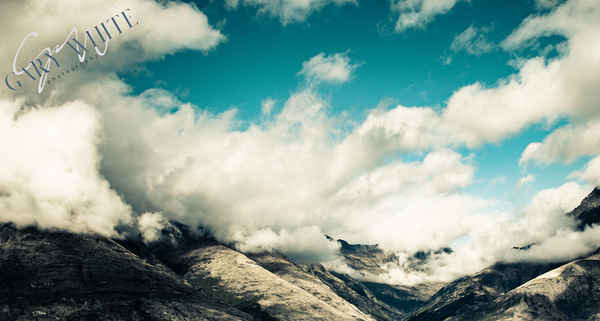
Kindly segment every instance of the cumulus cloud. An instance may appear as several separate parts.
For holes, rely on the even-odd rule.
[[[509,236],[521,241],[521,245],[533,244],[529,251],[510,251],[503,254],[506,261],[555,261],[568,259],[587,254],[595,250],[592,244],[600,241],[597,234],[582,234],[575,229],[576,223],[572,217],[564,215],[578,206],[582,199],[590,193],[593,187],[589,185],[582,185],[572,182],[568,182],[556,188],[546,189],[537,193],[524,211],[525,215],[514,227],[507,230]],[[587,240],[576,245],[577,240]],[[557,246],[561,241],[563,245]]]
[[[413,162],[387,161],[388,156],[403,148],[411,149],[414,134],[408,130],[407,137],[390,140],[373,116],[349,132],[340,129],[347,125],[343,117],[329,115],[329,103],[310,89],[305,89],[291,95],[280,110],[268,122],[252,124],[245,130],[239,129],[234,110],[212,114],[180,101],[167,91],[156,89],[149,90],[137,96],[130,95],[130,88],[121,81],[108,76],[64,90],[56,89],[52,98],[57,101],[70,101],[76,96],[95,106],[101,115],[103,140],[96,145],[102,155],[99,172],[131,208],[133,213],[160,213],[166,218],[193,225],[202,224],[222,241],[232,242],[245,251],[278,249],[305,261],[330,259],[336,251],[322,235],[328,233],[342,237],[354,236],[357,241],[379,243],[391,249],[401,248],[415,250],[448,243],[472,225],[470,218],[489,205],[488,201],[464,194],[461,190],[472,183],[474,170],[468,159],[451,150],[442,148],[426,153],[422,160]],[[138,227],[151,240],[158,221],[157,216],[147,214],[138,219]],[[465,222],[449,229],[450,222]],[[412,216],[415,212],[422,213],[417,220]],[[398,230],[407,238],[398,238]],[[442,213],[438,209],[440,204],[446,210]]]
[[[577,125],[599,117],[598,104],[600,92],[597,85],[600,81],[599,49],[594,49],[597,43],[593,39],[600,37],[600,9],[595,1],[570,1],[547,14],[528,18],[501,44],[505,49],[512,50],[528,46],[533,40],[552,34],[559,34],[567,37],[559,56],[549,59],[543,56],[522,60],[518,72],[489,87],[477,82],[458,89],[449,98],[444,109],[438,110],[427,107],[408,109],[403,106],[379,113],[380,117],[373,117],[379,125],[381,135],[405,139],[413,137],[410,141],[413,149],[425,149],[438,145],[465,145],[473,148],[485,143],[495,143],[514,135],[536,123],[550,124],[562,118],[567,118]],[[393,118],[395,114],[409,114],[415,119],[412,123],[385,121],[388,116]],[[533,146],[523,160],[533,157]],[[560,154],[569,155],[568,150]],[[594,140],[588,136],[585,140]],[[571,148],[568,144],[563,147]]]
[[[367,279],[395,284],[406,284],[411,285],[427,282],[449,281],[461,276],[474,273],[498,261],[511,262],[534,261],[554,262],[570,259],[593,252],[600,246],[600,237],[598,237],[598,227],[580,232],[575,229],[577,224],[572,218],[564,214],[574,209],[591,190],[591,186],[569,182],[558,187],[543,190],[537,193],[526,207],[517,213],[490,213],[479,216],[467,217],[463,220],[441,223],[450,226],[460,224],[468,226],[459,242],[455,242],[450,253],[439,252],[433,254],[415,270],[412,258],[413,251],[395,251],[396,258],[385,266],[387,273],[379,275],[366,275]],[[353,272],[338,261],[333,261],[330,267],[340,271]],[[512,249],[516,247],[523,247],[531,244],[530,249],[525,251]]]
[[[595,120],[586,123],[575,125],[567,125],[556,130],[546,137],[543,142],[538,142],[530,143],[523,152],[520,159],[520,164],[525,164],[532,161],[544,164],[549,164],[557,162],[570,163],[583,156],[588,156],[600,153],[600,137],[596,134],[600,133],[600,122]]]
[[[1,221],[11,221],[20,226],[35,225],[45,228],[57,228],[80,232],[96,233],[107,236],[118,236],[114,228],[121,224],[132,224],[135,212],[100,172],[106,133],[102,112],[98,110],[96,101],[79,99],[71,92],[82,83],[105,77],[114,78],[114,73],[124,66],[151,59],[155,59],[184,48],[208,50],[224,40],[224,36],[210,26],[205,15],[190,5],[170,2],[162,4],[143,0],[129,0],[110,5],[102,1],[88,1],[75,6],[69,1],[54,1],[50,11],[47,4],[36,1],[4,1],[1,5],[3,34],[5,43],[14,50],[3,50],[0,54],[0,62],[11,63],[24,36],[33,29],[38,35],[28,39],[15,62],[18,69],[46,48],[59,60],[63,69],[71,62],[79,62],[77,55],[65,46],[59,53],[56,46],[78,35],[72,31],[75,26],[82,42],[84,28],[91,28],[101,21],[99,17],[109,17],[130,7],[131,23],[141,22],[107,42],[111,53],[105,56],[92,68],[72,75],[53,90],[46,90],[41,96],[36,93],[37,84],[31,84],[25,91],[14,93],[4,88],[0,93],[0,130],[4,156],[1,160],[0,189]],[[68,93],[63,99],[54,97],[59,92]],[[178,31],[191,26],[189,33]],[[87,54],[94,51],[89,42]],[[126,24],[120,21],[124,30]],[[102,88],[96,96],[101,95]]]
[[[136,98],[116,92],[111,95],[104,90],[102,106],[107,134],[113,143],[103,145],[102,173],[138,212],[160,211],[167,217],[190,224],[203,224],[222,240],[236,243],[243,250],[284,249],[289,253],[301,253],[295,247],[304,243],[304,256],[326,257],[324,250],[331,251],[322,235],[330,232],[340,235],[355,235],[364,240],[395,246],[406,245],[379,229],[406,218],[413,211],[435,213],[434,200],[443,202],[456,213],[467,215],[483,202],[456,193],[472,181],[473,169],[456,153],[445,149],[428,154],[421,163],[395,163],[382,167],[385,156],[394,150],[384,148],[371,131],[354,132],[344,137],[336,133],[340,119],[327,117],[328,103],[308,89],[293,94],[270,124],[254,125],[244,131],[234,129],[236,121],[232,112],[215,115],[204,113],[197,114],[189,104],[181,104],[174,114],[162,114],[156,110],[171,109],[170,100],[146,94]],[[364,229],[365,223],[378,216],[382,223],[370,229]],[[93,97],[94,88],[82,88],[84,97]],[[432,240],[421,236],[416,246],[425,246]],[[133,116],[145,126],[133,126],[128,120]],[[452,236],[444,236],[437,241],[441,244]],[[435,231],[443,231],[444,225],[438,224]],[[166,106],[156,106],[160,102],[167,102]]]
[[[323,82],[328,82],[336,84],[341,84],[347,82],[351,77],[353,71],[359,66],[351,63],[349,58],[346,53],[338,53],[331,55],[327,55],[323,53],[320,53],[309,60],[303,63],[301,71],[297,74],[305,76],[307,81],[316,83]]]
[[[284,26],[290,23],[303,22],[313,13],[329,5],[343,6],[349,4],[358,5],[357,0],[227,0],[226,5],[230,8],[236,8],[241,4],[249,6],[257,7],[260,13],[269,15],[278,18]]]
[[[86,233],[96,233],[107,236],[115,236],[114,227],[120,224],[131,223],[132,215],[129,205],[125,204],[111,187],[109,182],[99,174],[99,165],[101,157],[97,146],[102,140],[102,130],[101,115],[90,105],[77,101],[20,115],[18,111],[22,106],[22,100],[16,101],[0,99],[0,141],[3,151],[3,156],[0,161],[0,221],[4,222],[11,221],[19,226],[36,225],[45,228],[57,228]]]
[[[583,156],[596,156],[600,151],[600,142],[597,138],[597,133],[600,129],[600,115],[598,110],[599,93],[598,89],[600,66],[600,47],[592,40],[600,37],[600,8],[597,2],[580,0],[565,2],[548,14],[529,18],[503,42],[503,47],[510,50],[529,44],[537,38],[557,34],[566,37],[566,48],[560,57],[547,64],[538,75],[554,76],[545,80],[546,84],[553,90],[547,93],[553,96],[553,101],[543,105],[532,105],[541,110],[548,107],[547,115],[551,117],[566,117],[570,120],[569,124],[553,131],[541,142],[534,142],[528,145],[521,155],[520,164],[524,165],[531,162],[543,164],[560,163],[570,163]],[[595,162],[592,160],[583,170],[573,173],[573,177],[597,183],[596,177],[600,176]]]
[[[494,49],[494,45],[486,39],[485,35],[488,31],[488,28],[483,27],[481,28],[471,25],[465,30],[461,33],[456,36],[451,45],[450,49],[455,52],[461,51],[465,51],[472,55],[481,55],[485,53],[489,52]]]
[[[524,60],[518,73],[500,81],[497,85],[487,88],[479,82],[459,89],[451,96],[443,113],[443,119],[456,128],[455,132],[465,144],[473,146],[483,142],[496,142],[515,134],[532,124],[542,122],[550,123],[562,117],[566,117],[576,122],[598,116],[597,102],[600,98],[597,86],[600,80],[600,65],[598,61],[599,50],[595,47],[597,43],[591,40],[600,37],[600,9],[595,1],[569,1],[548,14],[527,18],[502,44],[505,49],[510,50],[526,46],[539,37],[555,34],[566,36],[566,49],[563,55],[550,59],[539,57]]]
[[[471,146],[502,139],[521,130],[530,123],[553,118],[562,112],[573,117],[593,112],[591,99],[579,94],[595,92],[585,80],[597,66],[586,66],[586,74],[577,68],[583,59],[589,62],[597,53],[578,50],[579,34],[569,34],[570,53],[551,62],[538,58],[525,62],[519,74],[491,89],[476,84],[457,90],[443,110],[421,107],[374,108],[364,121],[350,127],[344,115],[332,115],[330,103],[310,87],[292,93],[277,112],[266,104],[270,118],[241,126],[235,108],[216,114],[180,100],[165,90],[151,89],[137,95],[107,67],[61,82],[38,101],[40,109],[28,108],[23,99],[1,98],[0,137],[6,156],[0,159],[0,217],[3,221],[111,235],[119,224],[136,225],[150,241],[165,218],[205,227],[221,241],[231,242],[245,251],[282,250],[306,261],[330,259],[337,249],[323,237],[324,233],[358,242],[377,243],[388,250],[405,253],[453,245],[455,251],[431,261],[427,275],[409,276],[405,270],[398,269],[395,278],[412,281],[427,277],[447,278],[472,272],[499,259],[511,260],[528,259],[509,252],[513,245],[539,243],[532,253],[546,254],[551,240],[569,237],[573,222],[563,215],[591,189],[572,183],[539,194],[521,216],[496,210],[496,201],[467,194],[464,189],[473,183],[475,167],[467,158],[447,146],[463,144]],[[155,18],[154,27],[169,24],[173,16],[182,17],[204,30],[182,36],[177,28],[169,28],[152,43],[152,33],[122,40],[118,53],[140,52],[136,59],[154,59],[184,48],[208,50],[225,39],[208,25],[205,15],[189,5],[169,3],[164,5],[140,1],[130,3],[133,10],[138,3],[142,19]],[[330,67],[313,72],[325,81],[346,81],[351,75]],[[415,161],[404,161],[395,157],[399,152],[419,152]],[[113,56],[109,62],[122,67],[126,59]],[[19,7],[20,2],[8,2],[9,6]],[[106,9],[99,2],[85,2]],[[40,10],[36,1],[31,10]],[[333,59],[323,54],[321,60]]]
[[[584,169],[580,171],[576,171],[570,174],[570,177],[582,180],[600,187],[600,156],[596,156],[585,165]]]
[[[57,67],[42,53],[43,63],[51,67],[48,76],[52,77],[59,71],[67,69],[78,63],[80,59],[76,53],[63,43],[68,40],[73,44],[72,38],[76,38],[87,46],[85,57],[96,53],[90,41],[85,39],[85,30],[90,29],[98,46],[98,52],[106,54],[88,65],[85,72],[72,73],[69,78],[82,80],[92,72],[121,71],[126,67],[145,61],[156,59],[181,49],[210,50],[225,40],[225,36],[209,24],[206,15],[190,4],[178,2],[159,2],[144,0],[127,0],[109,4],[100,0],[91,0],[74,6],[72,2],[65,0],[53,1],[49,11],[48,4],[37,1],[20,1],[10,0],[2,3],[2,20],[3,40],[7,45],[7,50],[0,51],[0,61],[12,70],[12,63],[14,58],[16,70],[21,73],[21,67],[26,67],[33,73],[30,63],[42,50],[52,53],[63,68]],[[129,28],[121,15],[115,18],[121,26],[122,34],[119,34],[114,26],[109,25],[112,39],[104,35],[106,42],[102,42],[95,32],[94,27],[107,18],[120,13],[129,8],[126,12],[133,26]],[[24,90],[15,94],[27,95],[32,101],[39,96],[31,95],[39,84],[25,78],[21,78],[25,85]],[[19,46],[29,32],[36,32],[24,42],[21,52],[15,59]],[[14,93],[4,87],[0,96]],[[21,14],[24,10],[28,14]]]
[[[423,28],[437,16],[446,13],[452,9],[460,0],[391,0],[391,9],[392,13],[398,15],[395,27],[395,31],[400,32],[410,29],[419,28]]]

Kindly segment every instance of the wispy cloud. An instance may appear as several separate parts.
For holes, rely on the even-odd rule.
[[[472,55],[481,55],[491,51],[496,47],[486,39],[485,35],[490,29],[485,27],[479,28],[472,25],[465,30],[461,33],[456,36],[451,45],[450,49],[455,52],[464,51]]]
[[[327,55],[324,53],[320,53],[309,60],[303,63],[301,71],[297,74],[304,76],[307,81],[316,83],[323,82],[327,82],[337,84],[341,84],[350,80],[353,72],[358,66],[357,64],[352,64],[349,57],[346,53],[338,53],[331,55]]]
[[[391,10],[393,14],[398,16],[396,21],[395,30],[397,32],[401,32],[410,29],[424,28],[429,23],[434,20],[436,16],[444,14],[451,10],[460,0],[391,0]]]
[[[303,22],[313,13],[329,5],[334,5],[341,6],[349,4],[354,5],[358,5],[357,0],[226,0],[226,6],[231,9],[234,9],[241,5],[257,7],[260,13],[269,15],[278,18],[284,26],[291,23]]]

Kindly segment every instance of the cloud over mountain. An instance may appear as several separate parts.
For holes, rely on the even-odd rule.
[[[314,87],[301,85],[282,102],[281,110],[273,110],[274,100],[265,99],[262,107],[265,117],[242,124],[234,107],[218,113],[183,101],[166,90],[154,88],[138,94],[116,74],[126,66],[159,58],[183,49],[210,50],[226,39],[224,35],[210,25],[206,16],[193,6],[181,3],[132,0],[118,5],[131,7],[142,23],[111,45],[111,51],[96,68],[72,76],[41,96],[1,94],[0,139],[4,156],[0,160],[0,220],[114,236],[118,224],[136,226],[150,241],[166,218],[208,228],[220,241],[230,242],[247,251],[279,249],[307,260],[331,260],[337,249],[323,237],[325,233],[357,242],[378,243],[387,250],[408,253],[452,245],[454,252],[431,261],[427,276],[399,269],[388,277],[395,280],[449,279],[478,269],[500,259],[513,260],[541,259],[559,242],[579,238],[587,240],[575,252],[580,253],[596,244],[596,234],[575,232],[573,222],[564,216],[592,187],[571,182],[539,193],[525,210],[508,213],[493,200],[466,191],[474,182],[477,166],[455,147],[472,148],[501,141],[537,123],[550,123],[564,116],[573,120],[574,125],[556,131],[542,142],[526,149],[521,161],[538,160],[549,161],[599,153],[591,137],[572,143],[571,137],[591,134],[597,117],[599,50],[594,50],[598,37],[598,10],[592,1],[571,1],[546,15],[529,18],[505,40],[504,47],[511,51],[543,36],[559,32],[567,38],[568,51],[556,58],[537,57],[526,60],[518,72],[489,87],[478,82],[455,90],[444,108],[395,106],[369,109],[364,120],[357,121],[332,112],[332,103]],[[40,47],[59,43],[74,24],[87,26],[123,7],[107,8],[102,1],[88,1],[81,5],[90,16],[73,15],[57,24],[42,2],[27,2],[33,17],[40,16]],[[342,83],[352,80],[353,65],[345,54],[318,55],[304,63],[301,74],[316,81]],[[330,3],[341,5],[354,1],[293,1],[273,2],[249,0],[242,2],[281,19],[285,23],[304,19],[312,12]],[[436,15],[450,10],[457,1],[425,1],[392,2],[401,19],[399,30],[424,25]],[[7,43],[17,45],[31,21],[8,20]],[[596,158],[578,177],[594,182],[599,178]],[[534,241],[541,245],[522,255],[511,254],[512,246]],[[22,2],[3,2],[2,18],[26,7]],[[11,53],[1,52],[0,61],[11,61]],[[58,9],[68,10],[67,1],[58,1]],[[22,54],[35,54],[38,42]],[[413,153],[414,160],[396,156],[403,153]],[[564,258],[566,251],[555,251],[555,258]]]

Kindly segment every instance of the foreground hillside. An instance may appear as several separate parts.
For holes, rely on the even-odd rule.
[[[600,320],[600,254],[592,254],[570,262],[554,263],[498,263],[473,275],[461,278],[445,285],[431,284],[414,288],[362,281],[345,274],[330,271],[319,265],[300,265],[277,253],[245,254],[205,237],[195,236],[186,226],[175,224],[164,230],[161,241],[148,245],[136,239],[118,240],[95,236],[53,231],[41,231],[35,228],[17,229],[11,224],[1,224],[0,232],[0,320],[180,320],[486,320]],[[383,263],[392,259],[376,246],[353,245],[340,240],[340,252],[350,267],[359,272],[380,273]],[[570,214],[579,220],[581,229],[599,222],[600,190],[595,190]]]
[[[9,224],[3,224],[0,229],[0,320],[365,320],[396,320],[402,318],[405,312],[385,303],[385,296],[394,295],[395,287],[380,285],[386,292],[383,300],[378,299],[378,293],[361,282],[346,276],[332,274],[319,265],[301,266],[276,253],[255,255],[251,257],[209,239],[192,236],[183,225],[176,235],[168,235],[172,241],[148,246],[136,240],[114,240],[96,236],[80,235],[63,232],[50,232],[29,228],[20,230]]]

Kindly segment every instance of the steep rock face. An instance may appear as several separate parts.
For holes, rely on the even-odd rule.
[[[205,237],[199,236],[184,225],[172,223],[164,230],[160,241],[147,245],[136,239],[114,240],[102,237],[67,233],[42,231],[32,228],[19,230],[10,225],[0,226],[0,301],[0,320],[237,320],[398,320],[424,300],[410,293],[410,289],[356,280],[349,276],[330,272],[319,265],[299,265],[277,253],[245,255]]]
[[[578,222],[578,228],[582,230],[587,226],[595,224],[600,224],[600,188],[596,187],[581,203],[581,204],[568,214],[569,215],[574,217]]]
[[[421,320],[433,321],[438,320],[469,320],[473,318],[488,304],[493,301],[499,296],[515,288],[533,278],[557,266],[556,264],[517,263],[507,264],[499,263],[485,269],[474,275],[461,278],[452,282],[437,292],[431,299],[407,319],[412,321]]]
[[[486,308],[487,312],[477,318],[480,320],[521,320],[525,321],[534,320],[600,320],[600,255],[594,255],[583,259],[576,260],[545,273],[531,280],[503,295],[498,298]]]
[[[343,240],[338,240],[340,247],[340,253],[349,267],[362,274],[369,274],[376,275],[386,273],[382,266],[384,264],[394,260],[393,255],[388,255],[376,245],[351,244]]]
[[[118,243],[107,238],[61,232],[42,232],[32,228],[19,230],[8,224],[0,225],[0,302],[0,320],[199,320],[252,320],[251,316],[240,311],[215,304],[203,297],[196,295],[192,287],[161,263],[140,258]]]
[[[184,277],[195,287],[203,287],[207,279],[213,280],[223,290],[236,296],[242,298],[255,300],[258,304],[257,309],[264,313],[265,319],[284,320],[375,320],[342,299],[316,279],[306,278],[291,282],[267,270],[246,256],[238,252],[221,245],[216,245],[190,251],[182,256],[189,268]]]
[[[272,273],[304,290],[324,302],[338,310],[347,312],[353,314],[364,314],[357,307],[343,298],[319,278],[311,272],[308,267],[299,265],[289,260],[280,254],[274,253],[264,253],[260,254],[249,255],[255,262]]]
[[[320,264],[304,265],[296,264],[279,254],[271,253],[264,253],[257,255],[249,255],[253,260],[266,269],[293,284],[305,290],[321,300],[339,309],[350,303],[355,307],[379,320],[399,320],[408,312],[412,311],[430,297],[432,293],[428,295],[423,293],[416,288],[396,286],[378,283],[360,281],[346,275],[328,271]]]

